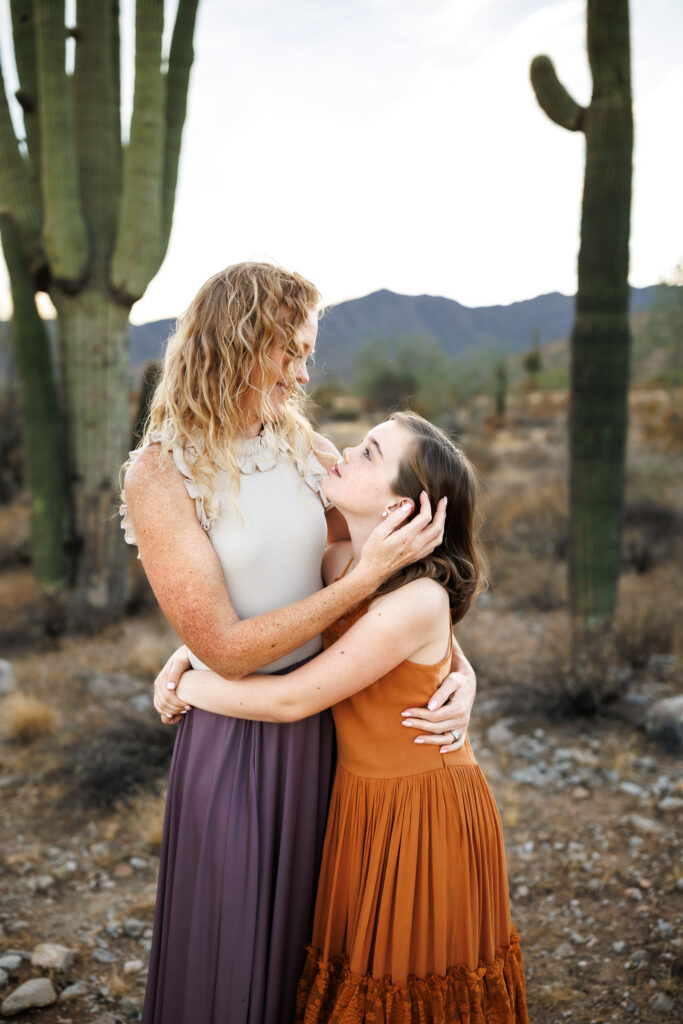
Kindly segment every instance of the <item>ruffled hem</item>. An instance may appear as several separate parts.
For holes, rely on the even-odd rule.
[[[304,481],[319,497],[325,509],[330,507],[330,503],[322,492],[321,485],[327,473],[312,450],[304,451],[301,445],[292,454],[284,441],[270,428],[253,438],[240,439],[236,444],[234,453],[239,472],[248,475],[257,472],[265,472],[275,467],[281,454],[291,459]],[[213,521],[218,515],[220,504],[217,494],[210,497],[205,485],[196,481],[191,468],[197,454],[194,446],[188,445],[184,450],[178,442],[169,447],[176,467],[182,475],[187,492],[194,501],[198,522],[210,536],[212,529]],[[119,509],[125,541],[133,546],[137,543],[132,525],[128,519],[126,503],[122,503]],[[163,433],[154,433],[149,439],[149,444],[164,443]],[[129,453],[128,465],[146,449],[140,448]]]
[[[411,976],[404,982],[392,983],[390,978],[375,978],[350,972],[347,957],[340,956],[328,961],[320,960],[320,951],[312,947],[307,947],[307,957],[297,996],[296,1024],[418,1024],[529,1024],[519,935],[513,931],[508,947],[498,947],[493,963],[481,965],[474,971],[462,966],[452,967],[445,977],[434,975],[423,978]]]

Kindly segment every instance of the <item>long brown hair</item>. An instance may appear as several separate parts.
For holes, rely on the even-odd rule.
[[[480,513],[478,498],[479,488],[476,470],[462,450],[455,446],[445,433],[414,412],[397,412],[390,417],[413,434],[414,440],[402,457],[392,489],[397,496],[410,498],[414,503],[414,511],[410,519],[420,511],[420,491],[426,491],[433,510],[442,496],[448,499],[443,541],[431,555],[398,571],[378,589],[377,594],[387,593],[414,579],[425,577],[434,579],[447,589],[453,622],[462,619],[475,596],[487,586],[487,560],[479,539]]]

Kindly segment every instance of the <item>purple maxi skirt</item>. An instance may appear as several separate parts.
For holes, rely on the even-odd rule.
[[[311,933],[314,902],[331,785],[334,754],[334,729],[330,711],[290,724],[275,724],[237,720],[193,709],[179,725],[169,777],[152,947],[142,1024],[290,1024],[294,1019],[296,990]]]

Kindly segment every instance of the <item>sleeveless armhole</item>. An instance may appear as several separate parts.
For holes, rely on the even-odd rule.
[[[192,447],[188,446],[184,453],[180,444],[176,444],[168,450],[172,453],[174,463],[181,475],[189,496],[194,500],[196,513],[199,524],[210,537],[212,528],[212,517],[207,509],[208,497],[205,485],[195,480],[192,471],[191,466],[197,456]],[[126,543],[133,545],[137,544],[133,527],[129,519],[127,505],[124,501],[120,506],[121,525]],[[162,442],[162,434],[153,434],[147,445],[128,453],[130,457],[123,468],[127,469],[149,445]]]

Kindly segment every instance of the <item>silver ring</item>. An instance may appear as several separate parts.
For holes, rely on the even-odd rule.
[[[456,743],[460,741],[461,735],[460,733],[454,730],[451,730],[453,737],[453,742]]]

